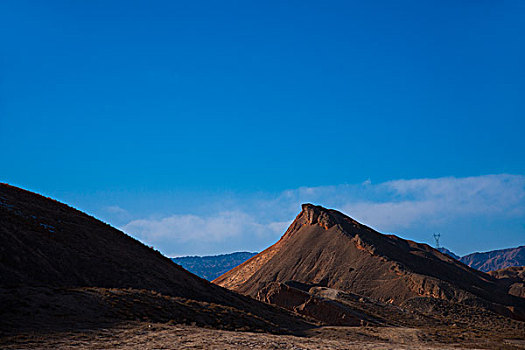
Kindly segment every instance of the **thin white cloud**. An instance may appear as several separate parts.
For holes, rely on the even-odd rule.
[[[103,213],[101,214],[101,218],[117,225],[123,224],[128,222],[132,219],[132,215],[125,209],[117,205],[110,205],[112,206],[107,206],[103,208]]]
[[[151,244],[168,239],[181,244],[193,241],[196,242],[223,242],[244,235],[252,235],[262,237],[270,235],[274,235],[282,230],[287,223],[277,222],[263,223],[257,222],[255,218],[241,211],[226,211],[208,216],[186,215],[174,215],[158,219],[144,219],[134,220],[125,225],[123,229],[134,236]]]
[[[108,213],[120,215],[129,215],[129,213],[124,209],[116,205],[112,205],[114,206],[107,206],[105,209]]]
[[[431,200],[427,201],[412,201],[390,202],[377,203],[371,202],[361,202],[348,204],[342,208],[343,211],[357,220],[367,224],[379,230],[388,231],[407,228],[411,226],[419,220],[428,220],[431,215],[433,221],[438,222],[444,218],[435,215],[439,205]]]
[[[460,217],[470,218],[476,216],[486,215],[501,217],[515,217],[525,215],[525,176],[502,174],[474,177],[458,178],[452,177],[429,179],[397,180],[376,184],[366,181],[359,185],[343,185],[302,188],[286,191],[281,195],[279,201],[284,202],[291,201],[296,202],[312,202],[339,209],[351,216],[374,227],[389,230],[410,227],[423,221],[434,223],[441,223],[450,219]]]

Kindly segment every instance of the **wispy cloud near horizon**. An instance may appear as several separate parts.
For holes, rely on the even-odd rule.
[[[176,255],[187,254],[207,254],[210,250],[218,253],[236,250],[259,250],[275,242],[283,233],[300,209],[300,203],[309,202],[340,210],[353,218],[382,232],[393,232],[415,240],[426,241],[434,231],[446,232],[449,243],[458,247],[465,243],[469,235],[475,234],[489,244],[494,241],[494,235],[511,230],[525,230],[523,223],[525,215],[525,176],[500,174],[461,178],[453,177],[394,180],[375,184],[368,180],[359,184],[348,184],[290,189],[277,194],[244,198],[229,203],[229,207],[220,212],[211,212],[206,215],[185,215],[175,214],[153,218],[143,218],[132,220],[121,228],[168,254]],[[207,247],[200,251],[198,247]],[[480,247],[484,242],[477,242]]]
[[[144,242],[156,246],[160,244],[171,246],[183,246],[189,244],[199,244],[203,247],[217,245],[223,245],[234,240],[238,242],[250,238],[255,241],[268,239],[285,230],[289,222],[273,222],[263,223],[255,217],[241,211],[224,211],[207,216],[189,215],[173,215],[156,219],[142,219],[134,220],[123,226],[123,230],[132,234]],[[175,249],[167,249],[161,247],[163,251],[172,252],[171,256],[178,255]]]

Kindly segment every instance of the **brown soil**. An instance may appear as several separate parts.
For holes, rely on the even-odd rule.
[[[132,321],[140,321],[187,324],[219,329],[270,332],[278,334],[292,332],[300,334],[303,325],[299,319],[295,320],[291,317],[285,318],[278,313],[267,313],[261,316],[251,314],[233,307],[160,294],[151,290],[88,288],[68,288],[25,287],[21,288],[0,288],[0,335],[16,334],[22,332],[52,332],[68,330],[105,328]],[[286,325],[285,321],[292,322]]]
[[[72,348],[95,349],[257,349],[261,350],[272,349],[300,350],[305,349],[346,349],[350,350],[367,349],[371,350],[386,349],[412,349],[416,350],[429,349],[524,349],[525,341],[514,338],[513,334],[493,335],[475,330],[467,331],[445,328],[432,328],[422,329],[391,327],[323,327],[315,329],[305,336],[275,335],[264,333],[238,332],[175,324],[140,322],[132,322],[109,328],[105,328],[49,333],[26,333],[0,338],[0,346],[5,349],[35,348],[42,349],[65,349]]]
[[[525,342],[525,327],[524,323],[475,308],[466,308],[461,304],[449,305],[440,300],[430,308],[431,303],[412,300],[412,312],[408,313],[401,308],[393,305],[382,305],[370,300],[356,300],[354,295],[334,295],[333,290],[317,289],[317,295],[331,298],[370,318],[388,320],[388,324],[372,323],[363,327],[316,327],[294,331],[294,336],[283,334],[282,319],[276,318],[272,322],[230,307],[163,295],[155,291],[127,289],[77,288],[73,289],[34,287],[12,289],[0,289],[0,296],[4,302],[1,306],[0,331],[0,348],[65,348],[69,347],[90,348],[138,348],[239,349],[246,348],[263,349],[267,348],[302,349],[420,349],[462,347],[460,348],[517,349]],[[444,316],[448,312],[453,316]]]

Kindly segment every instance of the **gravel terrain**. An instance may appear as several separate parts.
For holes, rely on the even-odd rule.
[[[229,349],[288,349],[292,350],[309,349],[456,349],[473,349],[478,347],[464,347],[459,344],[440,344],[430,343],[420,340],[418,336],[419,330],[407,328],[358,328],[333,327],[321,328],[309,336],[301,337],[286,335],[275,335],[264,333],[240,332],[209,329],[191,326],[179,325],[136,323],[109,329],[90,330],[40,335],[35,333],[3,338],[0,342],[0,346],[5,349],[35,348],[44,349],[65,349],[72,348],[95,349]],[[502,344],[502,348],[508,348]],[[510,349],[519,347],[507,347]]]

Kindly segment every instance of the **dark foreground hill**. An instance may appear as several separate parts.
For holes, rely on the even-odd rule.
[[[361,320],[373,322],[364,308],[358,313],[352,312],[336,302],[324,303],[327,298],[336,301],[368,300],[377,307],[379,313],[386,309],[380,305],[393,305],[412,310],[442,309],[446,306],[460,305],[484,312],[495,313],[519,319],[525,319],[525,300],[507,293],[507,289],[494,277],[473,269],[426,245],[402,239],[393,235],[383,235],[337,211],[305,203],[301,212],[278,242],[239,266],[213,281],[220,285],[265,301],[274,303],[320,319],[327,319],[345,324],[354,324]]]
[[[457,260],[459,260],[462,258],[446,248],[442,247],[439,248],[435,248],[442,253],[447,255]]]
[[[306,322],[291,314],[212,284],[188,272],[159,253],[120,231],[96,219],[57,201],[8,185],[0,184],[0,330],[39,327],[60,324],[89,323],[96,324],[104,321],[124,319],[137,319],[170,320],[229,328],[243,328],[276,331],[284,331],[308,326]]]
[[[258,253],[244,252],[234,252],[234,253],[209,256],[190,256],[171,258],[171,260],[180,265],[187,270],[205,279],[210,281],[216,278],[249,259]]]

